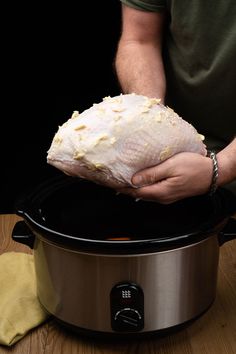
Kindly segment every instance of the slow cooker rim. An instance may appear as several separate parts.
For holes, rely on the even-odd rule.
[[[196,229],[188,230],[182,233],[175,233],[170,236],[166,235],[153,238],[143,236],[141,239],[119,241],[103,239],[97,239],[93,237],[79,237],[57,231],[45,225],[39,221],[43,221],[42,216],[38,214],[37,206],[50,195],[62,187],[75,183],[77,184],[77,179],[66,176],[56,176],[58,177],[46,181],[45,183],[40,185],[24,198],[18,201],[16,205],[16,213],[24,218],[31,225],[31,229],[43,234],[45,238],[55,244],[60,244],[85,250],[89,250],[95,252],[102,249],[106,253],[116,252],[123,253],[127,252],[132,253],[137,253],[145,248],[152,252],[153,248],[160,249],[174,247],[181,247],[185,244],[190,244],[205,238],[209,235],[218,231],[223,223],[230,217],[230,210],[226,209],[224,204],[227,199],[217,191],[217,201],[216,205],[217,213],[211,213],[209,217]],[[82,179],[80,182],[87,182]],[[221,205],[218,205],[218,200]]]
[[[133,257],[150,256],[155,255],[158,253],[162,253],[162,254],[176,251],[186,249],[184,248],[194,247],[208,240],[209,238],[214,237],[215,233],[210,233],[207,235],[199,239],[194,242],[182,245],[176,246],[178,247],[173,247],[157,249],[144,250],[140,251],[136,250],[136,252],[132,252],[125,250],[125,252],[117,252],[117,248],[115,251],[103,252],[96,250],[96,252],[89,249],[78,249],[65,247],[63,244],[57,244],[52,242],[40,235],[39,237],[41,241],[46,243],[52,246],[71,253],[81,254],[85,255],[103,257]]]
[[[46,227],[33,219],[27,212],[19,212],[18,214],[24,218],[28,223],[32,230],[51,243],[59,246],[61,245],[68,249],[72,247],[75,249],[79,249],[83,251],[89,251],[93,253],[97,253],[97,251],[105,253],[110,253],[123,254],[127,253],[132,254],[147,252],[148,253],[155,251],[156,252],[165,250],[169,250],[172,248],[179,248],[199,242],[218,232],[223,228],[222,224],[226,224],[228,217],[225,217],[216,223],[211,223],[211,227],[207,229],[203,229],[190,233],[177,236],[147,239],[113,241],[115,240],[103,240],[87,238],[77,237],[59,232]]]

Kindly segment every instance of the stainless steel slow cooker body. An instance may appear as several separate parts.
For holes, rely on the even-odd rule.
[[[146,202],[136,202],[125,196],[116,196],[114,192],[88,182],[66,178],[58,182],[50,182],[25,199],[23,205],[17,207],[18,212],[26,220],[17,223],[13,231],[13,239],[33,246],[36,273],[38,298],[45,309],[63,323],[77,330],[112,335],[120,335],[124,336],[144,334],[172,328],[192,320],[206,311],[214,300],[216,292],[219,251],[220,244],[236,236],[236,225],[230,220],[234,229],[229,235],[224,227],[229,221],[229,217],[236,208],[235,197],[222,190],[214,198],[206,197],[193,198],[167,206]]]

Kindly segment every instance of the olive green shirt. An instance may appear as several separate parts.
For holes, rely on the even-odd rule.
[[[220,149],[229,143],[236,134],[236,0],[169,0],[120,0],[127,5],[143,11],[167,11],[167,23],[164,42],[163,54],[167,83],[166,103],[185,119],[191,123],[200,133],[206,136],[206,141],[209,148]]]

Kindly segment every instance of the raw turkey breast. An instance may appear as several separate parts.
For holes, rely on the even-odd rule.
[[[131,178],[139,170],[159,164],[173,155],[182,152],[193,152],[206,156],[206,148],[202,141],[204,137],[199,134],[194,127],[180,117],[171,109],[161,104],[159,99],[133,94],[127,94],[114,97],[105,97],[102,102],[94,105],[82,113],[74,112],[71,118],[60,127],[53,140],[47,156],[47,162],[69,175],[78,176],[113,188],[132,185]]]

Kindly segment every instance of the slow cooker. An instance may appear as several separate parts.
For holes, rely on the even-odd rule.
[[[26,244],[33,249],[34,259],[37,281],[37,292],[39,300],[45,310],[61,323],[79,332],[87,334],[96,334],[115,337],[139,336],[174,329],[197,318],[207,310],[213,302],[216,294],[219,250],[223,243],[236,237],[236,220],[230,217],[236,212],[236,198],[231,192],[219,188],[213,196],[204,195],[190,198],[168,205],[144,201],[136,201],[130,197],[116,194],[113,190],[76,177],[60,176],[43,183],[17,203],[16,212],[24,218],[15,224],[12,236],[15,241]]]

